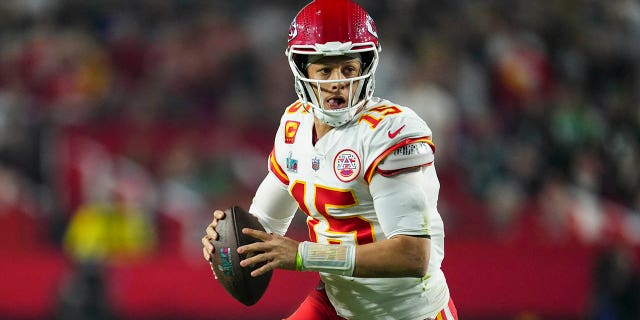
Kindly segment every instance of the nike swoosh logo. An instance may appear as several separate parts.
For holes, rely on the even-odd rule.
[[[396,137],[403,129],[405,126],[406,125],[402,125],[400,128],[393,132],[392,133],[389,129],[388,133],[388,137],[392,139]]]

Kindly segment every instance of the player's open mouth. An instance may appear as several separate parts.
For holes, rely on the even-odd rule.
[[[338,109],[345,108],[346,106],[346,99],[342,97],[338,96],[334,96],[327,99],[326,100],[326,105],[329,107],[327,108],[333,110]]]

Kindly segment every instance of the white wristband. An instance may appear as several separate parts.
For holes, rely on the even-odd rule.
[[[347,276],[352,276],[355,266],[355,245],[336,245],[320,244],[307,241],[299,243],[298,250],[298,254],[301,259],[300,271],[305,271],[305,270],[322,272]]]

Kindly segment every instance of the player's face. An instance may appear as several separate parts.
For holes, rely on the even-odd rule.
[[[332,57],[326,57],[316,62],[309,65],[307,69],[309,79],[318,80],[324,80],[321,84],[312,86],[318,99],[323,105],[323,109],[340,109],[348,106],[348,99],[353,96],[357,88],[358,81],[344,81],[347,79],[360,76],[362,71],[362,65],[359,60],[343,56],[336,56]],[[336,80],[335,82],[327,80]]]

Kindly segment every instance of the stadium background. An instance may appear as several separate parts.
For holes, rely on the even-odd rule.
[[[152,1],[8,0],[0,4],[0,319],[275,319],[289,314],[317,279],[312,275],[278,270],[263,300],[250,309],[232,300],[214,280],[208,266],[201,260],[200,237],[213,209],[235,204],[246,206],[266,169],[266,160],[281,111],[294,99],[292,77],[283,54],[289,22],[305,1],[281,0]],[[639,319],[640,197],[640,3],[633,0],[478,1],[360,0],[378,25],[383,47],[375,94],[412,107],[431,124],[437,149],[437,166],[442,185],[439,206],[447,232],[444,267],[461,319]],[[299,215],[290,234],[303,240],[307,233]]]

